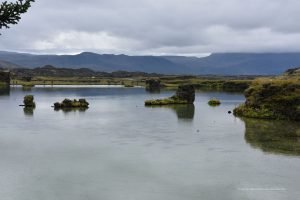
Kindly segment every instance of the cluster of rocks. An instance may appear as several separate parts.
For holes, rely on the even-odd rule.
[[[181,104],[193,104],[193,103],[195,99],[195,89],[193,85],[179,85],[175,95],[169,98],[152,100],[147,100],[145,101],[145,105],[149,106],[154,105],[162,105]]]
[[[84,99],[78,99],[80,100],[73,99],[75,100],[66,99],[64,100],[60,103],[58,102],[54,103],[54,108],[56,109],[60,109],[77,108],[83,108],[85,109],[89,107],[89,103]]]

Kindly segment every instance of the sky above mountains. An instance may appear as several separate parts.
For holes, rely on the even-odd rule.
[[[300,52],[300,14],[299,10],[300,1],[294,0],[253,0],[249,1],[241,0],[107,0],[37,0],[23,17],[19,24],[10,28],[12,29],[1,30],[0,43],[0,50],[42,53],[71,54],[86,51],[91,51],[99,53],[108,53],[138,55],[192,55],[200,56],[216,52]]]

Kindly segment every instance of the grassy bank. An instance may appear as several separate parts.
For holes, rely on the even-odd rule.
[[[240,77],[215,77],[215,76],[210,79],[209,77],[185,76],[164,76],[159,78],[163,88],[172,89],[176,89],[179,85],[184,84],[192,84],[196,89],[213,90],[217,90],[234,91],[243,92],[253,81],[253,77],[249,78],[237,79]],[[12,85],[76,85],[114,85],[135,86],[139,86],[146,87],[146,80],[152,79],[149,77],[134,77],[130,78],[100,77],[34,77],[29,81],[23,80],[20,78],[13,78],[11,82]],[[153,77],[153,79],[157,79],[157,77]]]

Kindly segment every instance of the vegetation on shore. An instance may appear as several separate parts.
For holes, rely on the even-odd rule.
[[[179,85],[175,95],[169,98],[152,100],[146,100],[145,103],[146,106],[153,105],[163,105],[182,104],[193,104],[193,103],[195,99],[195,90],[193,86],[194,85]]]
[[[300,82],[298,78],[300,76],[295,76],[292,72],[292,76],[287,80],[287,74],[284,74],[283,76],[272,79],[259,79],[254,82],[245,92],[246,102],[233,110],[236,116],[240,116],[252,118],[271,119],[295,120],[300,121]],[[293,70],[296,72],[298,70]]]
[[[126,88],[133,88],[134,86],[135,85],[131,85],[127,84],[123,86]]]
[[[212,75],[192,76],[186,76],[166,75],[151,73],[118,71],[110,73],[104,72],[96,72],[92,70],[83,68],[81,69],[77,69],[57,68],[49,65],[42,67],[33,69],[19,68],[11,70],[12,81],[11,82],[12,85],[122,85],[143,86],[149,91],[159,91],[160,88],[175,89],[180,85],[185,84],[192,84],[196,89],[207,90],[221,90],[237,92],[243,92],[252,82],[257,76],[216,76]]]

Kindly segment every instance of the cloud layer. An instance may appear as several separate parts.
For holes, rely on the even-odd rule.
[[[27,14],[23,15],[23,18],[19,24],[7,30],[1,30],[0,43],[0,50],[6,50],[45,53],[75,53],[83,51],[93,51],[101,53],[121,53],[134,55],[151,54],[199,55],[212,52],[267,52],[300,51],[300,14],[299,10],[300,2],[296,0],[253,0],[249,1],[241,0],[131,0],[50,0],[37,0]]]

